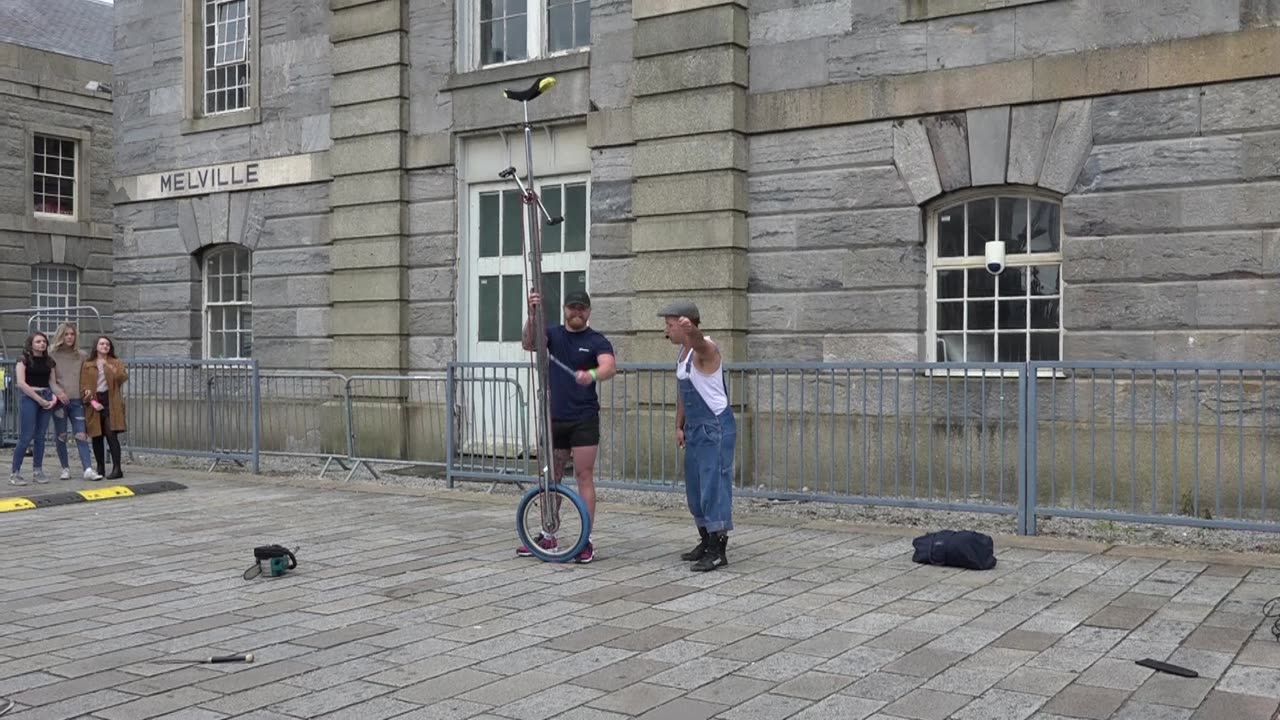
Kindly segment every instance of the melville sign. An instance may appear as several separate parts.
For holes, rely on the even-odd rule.
[[[166,195],[184,191],[211,191],[240,189],[240,186],[250,186],[257,185],[259,178],[259,162],[245,162],[161,174],[159,178],[161,195]]]
[[[118,203],[144,201],[242,191],[326,181],[330,180],[327,152],[254,159],[213,165],[179,169],[115,179],[112,199]]]

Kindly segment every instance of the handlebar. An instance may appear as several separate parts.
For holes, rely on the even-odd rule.
[[[528,88],[522,90],[504,89],[503,93],[506,98],[520,102],[527,102],[536,98],[553,87],[556,83],[556,79],[551,76],[536,79]]]

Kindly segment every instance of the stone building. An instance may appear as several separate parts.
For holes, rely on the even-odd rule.
[[[112,311],[111,206],[110,192],[112,129],[110,85],[112,78],[112,5],[96,0],[8,0],[0,4],[0,312],[0,353],[12,360],[21,350],[29,327],[51,333],[64,318],[82,315],[83,334],[99,331],[93,312],[103,316],[102,329],[110,332]],[[92,311],[48,312],[75,306],[92,306]]]
[[[525,293],[515,188],[497,175],[510,164],[524,172],[518,106],[499,92],[553,74],[558,86],[533,104],[539,187],[563,226],[548,230],[550,295],[586,284],[594,300],[593,323],[613,337],[622,361],[671,361],[656,310],[673,297],[693,297],[732,360],[1274,359],[1280,350],[1276,280],[1280,265],[1280,134],[1280,13],[1264,0],[510,0],[182,0],[116,0],[115,280],[119,335],[161,353],[210,358],[255,357],[266,367],[375,372],[437,370],[450,360],[517,360]],[[1005,265],[997,276],[984,268],[989,241],[1004,241]]]

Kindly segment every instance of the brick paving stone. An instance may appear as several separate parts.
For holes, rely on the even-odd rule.
[[[1060,634],[1045,633],[1018,629],[1012,629],[993,642],[995,646],[1015,649],[1041,651],[1050,647],[1062,637]]]
[[[1156,703],[1191,709],[1198,708],[1215,685],[1214,679],[1201,677],[1197,678],[1188,678],[1159,673],[1154,673],[1133,695],[1133,700],[1148,703]]]
[[[309,691],[304,688],[279,683],[275,683],[222,696],[214,700],[204,702],[200,707],[238,717],[289,700],[307,695]]]
[[[1180,647],[1168,657],[1168,662],[1194,669],[1201,677],[1220,678],[1231,664],[1233,659],[1231,654]]]
[[[851,677],[814,671],[810,671],[797,676],[777,686],[772,692],[779,694],[814,700],[820,700],[846,687],[854,682],[855,678]]]
[[[607,692],[613,691],[634,683],[657,675],[674,666],[672,663],[665,663],[638,657],[632,657],[599,668],[573,679],[575,684]]]
[[[881,701],[844,695],[833,695],[791,716],[791,720],[826,720],[837,717],[841,720],[864,720],[885,704]]]
[[[1085,625],[1092,626],[1130,630],[1134,629],[1143,623],[1153,614],[1152,610],[1114,605],[1109,605],[1101,610],[1097,611],[1086,620]]]
[[[728,645],[720,647],[710,652],[712,656],[745,661],[757,661],[796,643],[790,639],[756,634]]]
[[[995,685],[999,689],[1038,695],[1054,696],[1078,677],[1077,673],[1058,671],[1026,666],[1022,666],[1013,671]]]
[[[193,706],[219,697],[217,694],[191,687],[172,690],[142,698],[127,703],[96,711],[96,715],[107,720],[145,720]]]
[[[810,700],[769,693],[758,695],[731,709],[722,712],[717,717],[726,720],[784,720],[809,707],[813,704]]]
[[[898,700],[880,709],[882,713],[889,715],[914,720],[944,720],[972,700],[970,696],[960,695],[923,689],[917,689]]]
[[[913,676],[881,671],[859,680],[840,691],[841,694],[881,701],[886,703],[894,701],[899,699],[916,689],[923,683],[924,679]]]
[[[495,708],[493,713],[518,720],[546,720],[605,695],[602,691],[577,686],[570,684],[565,684],[543,690],[510,703]]]
[[[1187,720],[1193,715],[1193,710],[1165,705],[1135,701],[1126,702],[1112,717],[1112,720]]]
[[[883,667],[883,671],[914,676],[922,678],[930,678],[967,657],[967,653],[957,651],[937,650],[922,648],[906,654]]]
[[[642,714],[656,706],[682,696],[683,692],[679,689],[648,683],[640,682],[587,702],[588,707],[626,714],[630,716]]]
[[[638,717],[638,720],[707,720],[726,710],[727,706],[689,698],[680,698],[659,706]]]
[[[501,675],[481,672],[472,668],[462,668],[401,689],[395,692],[394,698],[423,705],[433,703],[503,679]]]
[[[1038,710],[1046,701],[1046,697],[997,689],[993,689],[984,693],[951,715],[952,720],[1025,720]]]
[[[1253,666],[1234,666],[1225,672],[1218,683],[1216,689],[1223,692],[1276,698],[1280,698],[1280,670]]]
[[[1140,687],[1155,671],[1130,661],[1105,658],[1100,659],[1079,676],[1078,682],[1082,685],[1087,685],[1122,690],[1133,691]]]
[[[1072,684],[1065,688],[1052,698],[1041,708],[1047,713],[1093,720],[1108,720],[1130,695],[1125,691]]]
[[[1225,718],[1231,720],[1271,720],[1280,703],[1280,699],[1273,697],[1263,697],[1232,693],[1215,690],[1209,693],[1205,700],[1192,716],[1192,720],[1217,720]]]

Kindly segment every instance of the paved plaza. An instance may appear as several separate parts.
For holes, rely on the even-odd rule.
[[[741,516],[729,546],[729,567],[708,574],[691,573],[677,555],[691,544],[691,529],[679,513],[603,503],[594,564],[554,565],[515,557],[514,502],[509,495],[256,479],[234,475],[130,470],[127,482],[172,478],[188,490],[0,514],[0,696],[17,704],[3,720],[289,718],[544,720],[686,719],[765,720],[1011,720],[1072,718],[1142,720],[1271,720],[1280,704],[1280,648],[1261,609],[1280,592],[1280,558],[1100,546],[1055,539],[997,539],[998,568],[987,573],[923,566],[910,562],[912,529],[878,529]],[[282,578],[242,579],[255,545],[299,546],[298,568]],[[154,659],[254,652],[253,664],[157,664]],[[1133,662],[1150,656],[1197,670],[1195,680],[1155,672]]]

